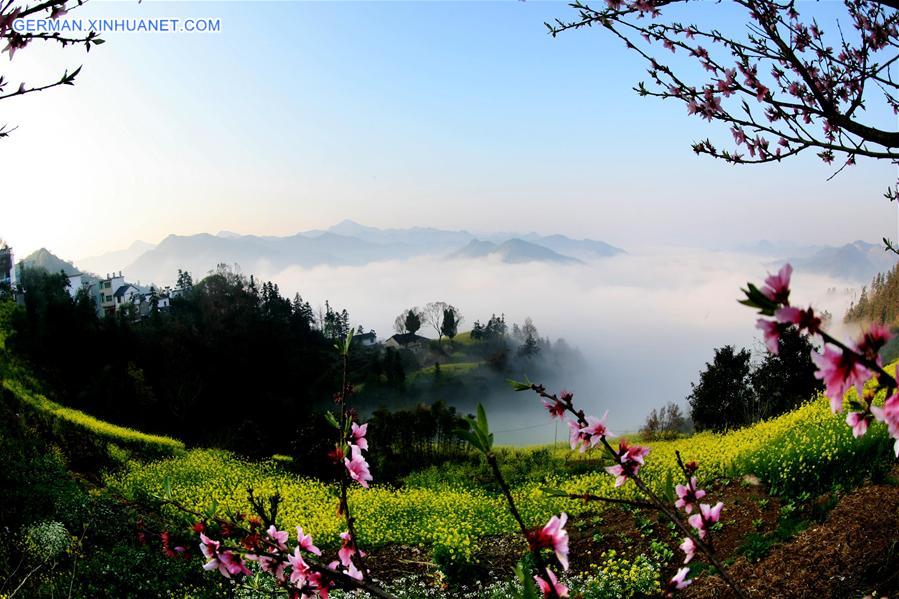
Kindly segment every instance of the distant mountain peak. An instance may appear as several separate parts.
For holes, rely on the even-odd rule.
[[[498,245],[492,242],[474,239],[465,246],[449,255],[448,259],[471,259],[497,257],[503,262],[510,263],[544,262],[561,263],[581,263],[578,259],[560,254],[546,247],[518,238],[514,238],[506,240]]]
[[[70,262],[61,259],[51,252],[46,248],[42,247],[18,262],[18,267],[33,268],[39,268],[55,274],[61,271],[68,275],[79,274],[79,270]]]

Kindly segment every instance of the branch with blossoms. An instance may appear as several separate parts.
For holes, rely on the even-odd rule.
[[[575,407],[573,393],[566,391],[555,394],[548,393],[545,386],[529,382],[509,381],[515,391],[534,391],[543,401],[544,406],[552,418],[564,419],[567,414],[574,418],[565,420],[570,430],[569,441],[571,449],[583,452],[600,448],[612,459],[613,464],[605,468],[606,472],[616,477],[615,487],[621,487],[631,480],[648,500],[649,505],[660,512],[680,530],[685,536],[680,548],[685,554],[684,565],[688,564],[698,551],[703,553],[738,597],[746,599],[746,594],[734,579],[729,575],[713,549],[710,532],[712,526],[719,522],[724,503],[719,502],[713,506],[698,501],[706,496],[706,491],[699,489],[695,475],[699,466],[694,462],[684,464],[679,453],[675,455],[686,482],[675,487],[677,498],[673,509],[657,494],[649,488],[638,474],[651,448],[631,444],[625,439],[620,439],[617,450],[608,442],[608,437],[613,436],[606,426],[608,412],[601,418],[586,415],[583,410]],[[690,585],[692,580],[688,579],[689,567],[685,565],[669,580],[665,592],[667,597],[672,597],[676,592]],[[594,500],[620,504],[620,500],[587,494]],[[677,510],[683,510],[686,516],[685,522]],[[570,498],[584,498],[575,494]]]
[[[327,564],[321,561],[322,552],[313,542],[311,535],[305,534],[302,527],[296,526],[296,543],[292,550],[288,545],[290,533],[279,529],[275,524],[265,525],[274,519],[280,499],[277,495],[269,498],[270,510],[266,512],[263,503],[255,500],[250,490],[250,502],[256,514],[247,518],[241,513],[224,519],[212,513],[201,513],[168,498],[163,502],[195,518],[191,531],[199,535],[201,555],[206,559],[203,569],[216,572],[239,585],[252,575],[247,562],[258,562],[260,571],[273,577],[277,586],[294,598],[326,597],[331,588],[360,589],[383,599],[396,599],[393,595],[375,584],[363,580],[349,570],[353,550],[345,542],[338,552],[338,559]],[[167,530],[159,534],[163,552],[167,557],[189,559],[189,555],[184,545],[178,545]],[[143,537],[146,531],[142,527],[138,537]]]
[[[743,291],[745,297],[739,303],[757,309],[764,318],[757,319],[756,327],[761,330],[768,351],[778,354],[780,336],[786,326],[794,326],[810,337],[818,337],[823,343],[822,352],[813,351],[811,358],[818,368],[814,376],[823,381],[832,412],[836,414],[844,410],[844,395],[854,387],[858,397],[849,400],[846,421],[856,438],[863,436],[874,420],[886,423],[890,437],[896,440],[894,451],[899,458],[899,395],[896,378],[884,369],[879,353],[892,336],[889,329],[883,325],[875,324],[866,329],[855,342],[845,343],[835,338],[821,329],[822,320],[812,307],[801,309],[790,304],[792,266],[786,263],[777,274],[769,275],[761,288],[751,283]],[[882,408],[874,405],[874,400],[882,390],[887,397]],[[869,380],[874,383],[873,389],[864,389]]]
[[[728,36],[713,27],[703,27],[664,17],[673,6],[687,4],[690,0],[604,0],[602,9],[577,0],[569,5],[578,12],[578,18],[545,23],[553,38],[566,31],[598,26],[610,32],[647,62],[649,81],[640,81],[634,89],[641,96],[683,102],[688,114],[729,126],[733,144],[706,139],[692,142],[693,151],[736,164],[776,162],[811,149],[825,164],[841,163],[832,176],[855,164],[858,156],[899,162],[899,129],[882,127],[873,117],[866,119],[862,116],[874,101],[899,115],[899,79],[893,71],[899,61],[899,3],[894,0],[843,0],[846,21],[852,26],[848,35],[838,20],[829,34],[815,19],[803,19],[794,0],[733,0],[747,12],[745,37]],[[679,53],[688,57],[707,75],[697,76],[671,66],[665,56]],[[886,199],[899,201],[899,181],[885,192]],[[891,240],[884,238],[886,249],[899,253]],[[716,9],[703,5],[704,17]]]
[[[336,463],[343,462],[340,479],[340,498],[339,513],[344,516],[347,526],[347,532],[341,534],[344,546],[343,550],[347,558],[342,565],[355,577],[367,577],[369,573],[364,562],[364,552],[357,549],[357,537],[355,519],[352,515],[348,500],[348,487],[353,481],[367,489],[372,478],[368,464],[362,452],[368,450],[368,443],[366,438],[367,424],[359,425],[355,420],[355,415],[347,406],[347,399],[352,393],[352,388],[347,379],[348,365],[348,355],[352,344],[353,330],[351,329],[346,338],[335,346],[341,357],[341,391],[334,397],[339,411],[339,418],[335,418],[330,412],[326,414],[326,418],[339,432],[338,441],[331,455]]]
[[[23,49],[33,42],[46,42],[59,44],[63,48],[73,45],[83,44],[88,53],[92,47],[106,43],[97,32],[91,31],[83,36],[65,36],[58,32],[48,33],[19,32],[14,30],[14,22],[18,19],[37,16],[56,20],[83,5],[86,0],[49,0],[35,4],[25,4],[17,3],[13,0],[0,0],[0,40],[5,41],[2,52],[8,53],[10,62],[19,50]],[[30,85],[22,80],[17,87],[6,91],[11,82],[0,74],[0,101],[61,86],[72,86],[81,70],[80,66],[72,70],[66,69],[59,79],[36,85]],[[7,137],[15,128],[0,124],[0,138]]]
[[[735,163],[775,161],[811,148],[820,150],[818,157],[830,164],[837,153],[845,155],[845,164],[854,164],[856,155],[899,160],[899,132],[866,123],[860,118],[872,87],[880,90],[882,102],[899,115],[899,83],[892,72],[898,57],[894,52],[899,45],[899,12],[868,0],[844,0],[845,11],[854,31],[849,40],[838,25],[834,41],[815,20],[804,21],[794,1],[758,0],[734,0],[747,11],[746,38],[729,37],[717,30],[662,18],[671,5],[686,4],[688,0],[607,0],[600,10],[578,1],[569,5],[578,11],[578,19],[545,24],[553,36],[572,29],[600,26],[614,34],[649,63],[650,86],[641,81],[635,89],[640,95],[683,101],[689,114],[730,125],[736,149],[720,149],[708,140],[693,144],[694,151]],[[698,82],[669,66],[661,56],[679,52],[693,59],[709,76]],[[748,158],[738,151],[742,145],[750,153]]]
[[[553,516],[546,525],[539,529],[533,529],[527,526],[518,509],[510,488],[501,471],[493,447],[494,436],[490,431],[484,407],[479,403],[476,418],[469,417],[465,422],[468,428],[456,430],[456,434],[485,456],[494,477],[500,488],[509,510],[528,546],[536,571],[532,578],[528,577],[524,563],[520,561],[515,571],[524,587],[524,599],[536,597],[535,584],[546,598],[560,599],[568,596],[568,588],[560,582],[542,555],[542,549],[551,549],[563,570],[568,570],[568,534],[564,527],[567,521],[567,515]]]

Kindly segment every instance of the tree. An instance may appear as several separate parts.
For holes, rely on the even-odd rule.
[[[767,353],[763,361],[753,371],[750,376],[755,399],[750,416],[751,422],[774,417],[792,410],[812,398],[823,389],[822,382],[813,375],[817,369],[811,359],[812,343],[794,327],[789,327],[780,333],[780,345],[778,354]]]
[[[518,355],[523,357],[530,358],[535,356],[539,353],[540,349],[539,333],[531,318],[527,317],[525,321],[518,331],[520,336],[523,340],[518,349]]]
[[[620,39],[630,49],[647,61],[650,84],[641,81],[634,89],[639,95],[683,102],[689,114],[728,125],[734,141],[730,150],[708,139],[692,143],[693,151],[736,164],[773,162],[812,149],[827,165],[839,158],[841,169],[854,164],[858,156],[899,161],[899,128],[884,128],[875,118],[874,103],[899,113],[899,83],[892,74],[899,38],[899,1],[847,0],[844,17],[827,33],[816,20],[801,17],[798,3],[773,0],[735,0],[746,14],[746,36],[726,35],[714,27],[683,23],[673,16],[686,0],[606,0],[605,7],[597,10],[577,0],[571,6],[579,12],[576,19],[545,24],[552,35],[596,25]],[[699,68],[673,69],[666,60],[674,52],[693,58]],[[886,198],[899,201],[899,183],[887,191]],[[705,18],[717,8],[703,5],[701,14]]]
[[[464,319],[459,311],[452,306],[448,306],[444,311],[443,320],[441,328],[442,335],[445,336],[451,340],[457,335],[459,327]]]
[[[417,307],[413,307],[402,312],[395,320],[394,327],[396,332],[400,334],[405,333],[415,334],[422,327],[422,316],[420,311]]]
[[[16,31],[13,26],[16,20],[30,17],[54,20],[70,11],[78,8],[82,3],[71,2],[67,7],[68,0],[48,0],[29,6],[15,6],[13,2],[0,3],[0,39],[6,42],[4,52],[8,53],[10,61],[20,51],[33,42],[57,43],[64,48],[70,45],[84,45],[87,52],[93,47],[104,43],[97,32],[91,31],[84,36],[77,35],[73,36],[64,34],[59,31],[49,35],[45,30],[29,31]],[[81,70],[80,66],[70,73],[67,68],[59,79],[32,86],[23,81],[17,88],[11,87],[9,91],[4,90],[9,82],[0,74],[0,101],[64,85],[72,86]],[[7,137],[16,127],[10,128],[5,124],[0,124],[0,138]]]
[[[442,328],[445,310],[450,307],[446,302],[440,301],[427,303],[421,313],[424,322],[430,325],[435,331],[438,337],[438,343],[442,338]]]
[[[749,412],[754,401],[752,388],[750,384],[750,352],[744,348],[737,351],[731,344],[715,350],[713,363],[707,363],[698,384],[691,383],[692,391],[687,398],[691,408],[691,417],[697,430],[711,430],[720,431],[745,425],[750,421]]]
[[[193,286],[193,281],[190,272],[184,270],[178,269],[178,273],[176,285],[178,289],[185,290],[190,290]]]
[[[640,432],[647,440],[671,439],[675,438],[680,434],[689,432],[690,428],[690,424],[684,416],[679,405],[673,402],[669,402],[659,410],[653,409],[648,416]]]

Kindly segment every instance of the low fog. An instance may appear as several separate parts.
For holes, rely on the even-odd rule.
[[[586,411],[599,415],[608,409],[610,429],[617,432],[637,431],[649,411],[673,400],[687,408],[685,399],[704,364],[713,357],[713,348],[729,343],[761,351],[753,311],[736,303],[747,280],[760,282],[767,271],[774,268],[769,259],[751,255],[686,249],[654,248],[581,265],[511,264],[481,260],[448,261],[437,257],[375,263],[360,267],[291,268],[278,272],[254,272],[279,284],[283,294],[299,292],[316,307],[327,299],[333,307],[348,309],[353,324],[375,329],[382,340],[392,334],[394,318],[405,308],[437,300],[447,301],[460,308],[466,320],[460,330],[469,330],[474,320],[486,321],[492,313],[504,313],[509,326],[531,316],[542,337],[563,338],[582,352],[586,366],[560,380],[546,381],[550,389],[569,388]],[[533,444],[565,439],[566,431],[549,422],[535,396],[511,392],[491,398],[491,421],[499,443]],[[852,296],[850,283],[802,272],[795,272],[793,302],[809,303],[833,313],[836,328]],[[460,404],[459,408],[467,412],[472,407]],[[420,333],[433,337],[424,326]]]

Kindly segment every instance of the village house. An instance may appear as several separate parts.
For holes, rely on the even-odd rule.
[[[383,346],[396,349],[407,349],[413,351],[418,351],[426,349],[428,344],[431,340],[425,337],[420,336],[414,333],[403,333],[393,335],[385,341]]]

